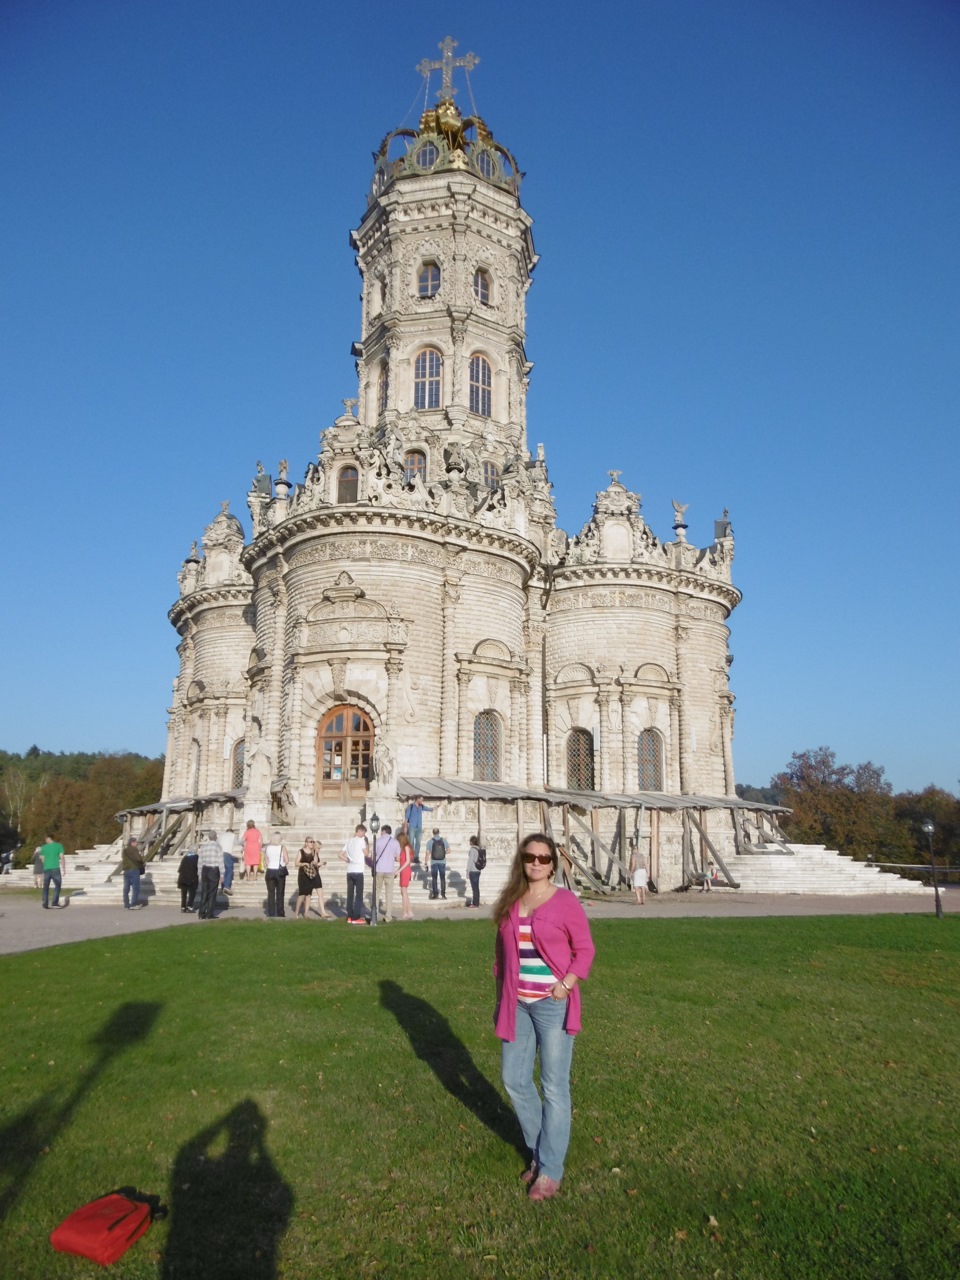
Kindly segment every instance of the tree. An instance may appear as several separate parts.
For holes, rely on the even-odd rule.
[[[891,783],[884,776],[884,768],[869,762],[854,766],[838,763],[834,751],[824,746],[810,751],[794,753],[785,770],[771,779],[771,786],[781,791],[783,804],[793,811],[783,824],[785,832],[796,842],[820,843],[861,860],[872,858],[877,861],[905,863],[916,861],[916,848],[908,829],[897,817]]]
[[[928,857],[928,846],[926,837],[920,832],[921,823],[929,818],[934,824],[933,845],[935,859],[947,866],[960,866],[960,799],[946,791],[931,785],[919,793],[904,793],[893,797],[896,816],[911,832],[924,862]]]

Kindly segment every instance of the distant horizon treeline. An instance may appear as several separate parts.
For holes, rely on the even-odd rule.
[[[767,788],[738,783],[735,790],[741,799],[789,807],[792,813],[781,818],[779,825],[792,842],[821,844],[858,859],[905,864],[929,861],[928,839],[920,827],[927,818],[934,823],[933,852],[939,865],[960,867],[960,800],[956,795],[932,785],[919,792],[894,793],[883,767],[870,762],[854,766],[837,762],[835,752],[825,746],[794,754],[785,770],[773,776]]]
[[[47,752],[34,745],[23,755],[0,750],[0,849],[20,848],[16,861],[21,865],[32,859],[34,849],[51,833],[70,853],[117,839],[121,829],[115,818],[117,811],[156,801],[161,794],[164,758],[150,758],[131,752]]]

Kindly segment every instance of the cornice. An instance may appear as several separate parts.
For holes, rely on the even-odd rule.
[[[201,588],[175,602],[168,612],[169,621],[176,627],[184,620],[194,613],[202,609],[224,605],[249,604],[252,599],[252,583],[243,585],[229,585],[207,588]]]
[[[378,507],[354,505],[349,507],[329,508],[294,514],[279,525],[265,531],[241,553],[241,562],[251,574],[255,565],[268,560],[278,553],[288,556],[303,542],[310,538],[327,534],[384,532],[420,538],[445,545],[465,543],[464,549],[486,550],[508,556],[524,565],[531,574],[539,563],[539,553],[535,545],[517,535],[481,524],[411,510],[399,511]]]
[[[741,602],[742,593],[731,584],[720,582],[707,576],[663,566],[638,564],[610,566],[590,564],[556,568],[553,575],[553,590],[558,593],[567,588],[614,583],[626,586],[645,586],[676,592],[684,592],[721,603],[730,612]]]

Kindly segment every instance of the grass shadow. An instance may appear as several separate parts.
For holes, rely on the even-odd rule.
[[[429,1067],[446,1090],[497,1137],[517,1150],[524,1160],[528,1154],[515,1114],[496,1089],[476,1065],[468,1049],[454,1032],[447,1019],[426,1001],[405,991],[393,980],[380,980],[380,1004],[391,1013],[406,1034],[417,1057]]]
[[[172,1174],[170,1202],[170,1225],[161,1272],[162,1280],[188,1280],[192,1277],[229,1280],[271,1280],[278,1275],[278,1250],[294,1206],[294,1193],[270,1158],[265,1139],[268,1121],[252,1099],[246,1099],[189,1141],[178,1151]]]
[[[32,1103],[0,1130],[0,1221],[4,1220],[25,1191],[34,1167],[41,1155],[48,1150],[71,1121],[75,1112],[112,1059],[146,1038],[150,1034],[162,1007],[159,1003],[129,1002],[118,1007],[88,1042],[97,1050],[97,1058],[80,1077],[68,1098],[59,1105],[52,1093]]]

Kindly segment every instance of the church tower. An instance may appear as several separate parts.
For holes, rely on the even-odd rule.
[[[528,218],[519,201],[520,174],[513,157],[478,116],[462,117],[454,98],[453,68],[473,69],[475,57],[453,58],[454,41],[448,37],[441,46],[442,61],[420,63],[421,73],[442,72],[438,105],[423,112],[418,130],[399,129],[387,135],[378,149],[366,216],[352,238],[363,282],[361,339],[353,348],[358,361],[361,424],[377,431],[410,426],[450,448],[463,447],[477,454],[484,486],[494,489],[508,459],[525,453],[525,397],[530,366],[525,356],[525,300],[536,258]]]

